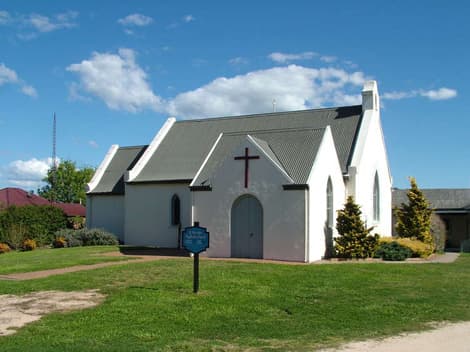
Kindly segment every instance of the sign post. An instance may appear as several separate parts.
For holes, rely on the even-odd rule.
[[[193,292],[197,294],[199,287],[199,254],[209,248],[209,232],[207,232],[207,229],[199,226],[199,222],[194,222],[194,226],[185,228],[182,233],[182,242],[183,248],[190,252],[194,254],[194,261],[193,268],[194,272],[193,283]]]

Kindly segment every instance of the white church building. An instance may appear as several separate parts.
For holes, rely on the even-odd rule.
[[[305,262],[312,262],[331,255],[337,212],[342,207],[350,194],[360,206],[367,226],[374,226],[373,232],[385,236],[391,236],[391,178],[380,118],[379,96],[376,81],[367,81],[362,91],[362,105],[242,116],[178,121],[174,118],[168,118],[149,145],[133,147],[112,145],[88,186],[87,213],[88,227],[101,227],[117,235],[123,244],[175,248],[180,246],[182,229],[197,221],[210,232],[210,248],[202,254],[212,257],[243,257]]]

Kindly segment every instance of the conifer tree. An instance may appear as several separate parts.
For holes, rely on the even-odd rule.
[[[396,224],[396,229],[399,237],[414,238],[428,244],[434,245],[434,241],[431,232],[431,220],[432,210],[429,203],[422,192],[418,187],[415,177],[410,177],[410,182],[411,188],[407,191],[408,204],[402,203],[400,208],[395,208]]]
[[[375,251],[378,245],[378,235],[369,235],[373,228],[367,228],[361,218],[361,211],[359,206],[354,201],[353,197],[349,196],[343,209],[338,211],[337,222],[336,228],[338,229],[339,236],[335,238],[335,249],[338,257],[347,258],[364,258],[371,257]]]

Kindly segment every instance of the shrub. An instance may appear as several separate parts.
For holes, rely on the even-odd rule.
[[[7,245],[9,244],[4,243],[0,243],[0,254],[9,252],[11,250],[9,246]]]
[[[416,239],[408,238],[399,238],[385,237],[380,239],[381,244],[386,243],[396,242],[401,245],[411,250],[412,254],[411,257],[417,257],[426,258],[433,253],[433,247],[431,244],[427,244],[423,242]]]
[[[86,229],[78,230],[80,236],[84,246],[110,245],[118,245],[118,241],[116,236],[108,232],[103,229],[97,229],[94,228],[90,229]]]
[[[102,229],[89,229],[85,228],[80,230],[66,229],[60,230],[55,233],[56,238],[63,237],[66,243],[66,247],[88,246],[109,245],[118,245],[118,241],[116,236]]]
[[[83,242],[78,234],[79,230],[69,229],[62,229],[55,232],[55,236],[56,238],[63,237],[65,241],[66,247],[76,247],[83,246]]]
[[[370,235],[372,228],[367,229],[361,218],[361,214],[360,207],[356,204],[351,196],[349,196],[343,209],[338,212],[337,223],[336,227],[340,236],[335,238],[335,249],[337,257],[346,258],[364,258],[371,257],[377,248],[379,236],[376,233],[374,236]]]
[[[27,206],[12,206],[8,207],[0,213],[0,241],[10,243],[17,248],[26,237],[35,240],[40,244],[50,244],[54,238],[53,233],[61,228],[65,228],[67,224],[66,216],[61,209],[50,206],[40,206],[31,205]]]
[[[67,242],[66,241],[64,237],[58,236],[60,237],[56,237],[52,243],[53,248],[62,248],[66,247]]]
[[[431,218],[432,210],[429,203],[422,192],[418,187],[415,178],[411,177],[410,180],[411,188],[407,191],[408,204],[402,203],[400,208],[394,209],[396,220],[396,229],[399,237],[408,238],[415,238],[423,242],[434,246],[433,239],[431,232]]]
[[[70,218],[69,217],[68,222],[69,228],[71,228],[75,230],[82,229],[84,226],[85,220],[86,219],[80,216],[75,216]]]
[[[21,246],[21,249],[24,251],[31,251],[35,249],[36,249],[37,245],[36,241],[33,239],[27,239],[25,240],[24,240]]]
[[[412,251],[408,248],[399,244],[398,242],[394,241],[386,243],[382,243],[377,250],[374,256],[380,258],[387,261],[403,261],[412,256]]]
[[[2,234],[0,240],[8,244],[10,248],[15,249],[20,248],[23,242],[28,236],[28,232],[26,227],[20,224],[10,224],[9,226],[3,229]]]

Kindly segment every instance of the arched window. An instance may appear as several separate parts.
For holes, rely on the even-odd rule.
[[[178,225],[181,223],[180,220],[180,200],[178,196],[179,195],[174,194],[171,200],[171,224],[174,225]]]
[[[326,202],[327,220],[326,222],[328,227],[331,228],[333,227],[333,188],[332,184],[331,177],[328,178],[326,193]]]
[[[376,172],[374,180],[373,191],[373,220],[375,221],[379,221],[380,219],[380,191],[378,173]]]

